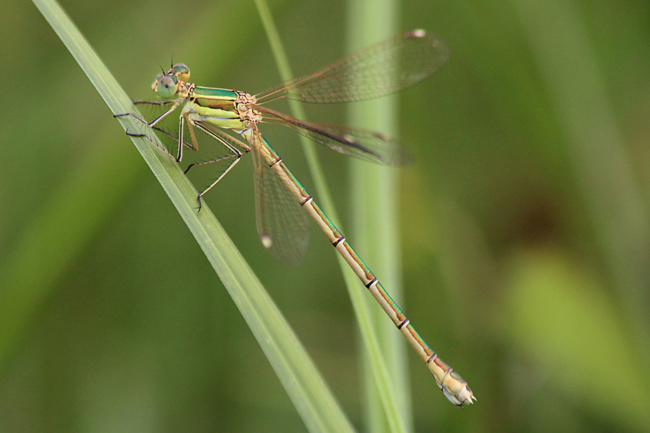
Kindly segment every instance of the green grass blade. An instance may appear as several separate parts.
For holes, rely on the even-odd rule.
[[[368,296],[354,273],[344,259],[337,254],[338,259],[352,303],[368,355],[370,370],[385,417],[391,431],[396,432],[406,431],[398,406],[396,399],[399,395],[392,392],[393,385],[382,355],[369,307],[366,301]],[[310,171],[314,180],[317,196],[317,200],[332,222],[344,233],[323,173],[313,143],[301,135],[300,137]],[[281,77],[283,81],[293,78],[290,66],[279,36],[268,7],[264,0],[256,0],[256,4],[268,36]],[[298,101],[288,100],[293,116],[299,119],[305,119],[305,113]],[[389,322],[384,316],[384,321]]]
[[[353,431],[352,427],[334,399],[331,393],[306,352],[286,321],[209,209],[205,206],[199,215],[196,211],[196,191],[184,175],[178,165],[144,139],[132,138],[135,145],[169,196],[238,307],[310,431]],[[113,113],[136,112],[128,97],[60,7],[54,1],[38,0],[34,2],[90,79]],[[144,129],[142,124],[125,116],[120,122],[132,132]]]
[[[352,218],[352,231],[358,251],[367,263],[371,263],[381,271],[381,280],[397,303],[403,307],[401,264],[401,253],[398,229],[398,181],[401,170],[390,167],[381,166],[351,159],[350,164],[351,195],[349,199]],[[413,418],[410,394],[407,345],[405,341],[385,315],[381,309],[368,305],[368,310],[372,313],[370,319],[380,340],[380,351],[391,377],[390,392],[394,399],[399,416],[407,431],[413,431]],[[399,33],[399,2],[392,0],[347,0],[347,45],[350,52],[357,50]],[[398,95],[391,95],[380,100],[364,101],[349,105],[347,109],[350,125],[378,131],[396,137],[398,132],[397,119]],[[366,377],[364,417],[370,432],[387,432],[391,423],[381,412],[378,391],[372,378]],[[365,296],[364,301],[369,305],[372,301]],[[436,386],[432,379],[431,386]]]

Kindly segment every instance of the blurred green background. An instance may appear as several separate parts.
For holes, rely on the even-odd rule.
[[[452,52],[447,65],[431,79],[400,94],[400,139],[416,155],[416,164],[400,171],[405,311],[431,346],[468,381],[479,401],[462,412],[447,402],[418,358],[409,352],[415,431],[494,432],[650,432],[650,271],[649,165],[650,101],[650,4],[641,1],[467,0],[448,2],[417,0],[402,3],[400,29],[425,28],[445,38]],[[0,58],[7,71],[0,120],[0,144],[5,160],[0,178],[0,432],[129,431],[305,431],[302,422],[247,327],[184,224],[119,125],[56,35],[31,3],[9,1],[0,18]],[[66,0],[61,3],[127,92],[136,99],[151,98],[149,84],[171,56],[191,66],[195,83],[258,92],[280,81],[252,1],[90,2]],[[359,360],[353,315],[331,247],[314,229],[309,254],[299,268],[285,269],[261,248],[255,230],[250,157],[205,198],[297,332],[353,423],[362,429]],[[281,1],[270,2],[296,75],[314,71],[345,54],[346,4],[342,1]],[[273,127],[266,136],[308,190],[312,185],[295,135]],[[342,156],[323,150],[323,164],[344,222],[349,204]],[[344,124],[345,107],[307,107],[311,120]]]

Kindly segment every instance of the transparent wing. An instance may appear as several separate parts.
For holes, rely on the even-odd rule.
[[[263,122],[287,126],[318,143],[323,145],[342,154],[351,156],[359,159],[390,166],[400,166],[410,164],[414,161],[410,152],[389,136],[375,131],[336,125],[329,125],[319,124],[303,121],[262,106],[254,105],[255,109],[270,116],[265,117]]]
[[[433,74],[444,64],[448,57],[448,49],[443,40],[422,30],[415,30],[394,37],[354,53],[313,74],[282,83],[256,96],[259,104],[283,97],[314,103],[336,103],[357,101],[381,97],[407,88]]]
[[[252,152],[253,156],[255,176],[256,217],[258,234],[262,243],[270,252],[273,256],[286,265],[295,266],[300,263],[306,253],[309,243],[310,229],[308,216],[278,177],[266,163],[259,151],[259,145],[253,145]]]

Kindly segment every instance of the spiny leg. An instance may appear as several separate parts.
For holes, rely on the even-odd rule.
[[[127,127],[126,131],[126,135],[133,137],[141,137],[146,139],[152,144],[172,159],[177,160],[164,146],[162,147],[144,133],[131,133]],[[126,116],[130,116],[144,124],[150,127],[150,124],[145,120],[133,113],[120,113],[113,116],[114,118]],[[171,137],[175,140],[178,138],[163,129],[156,126],[153,126],[152,128],[165,134]],[[184,144],[188,145],[187,143]]]
[[[145,137],[153,144],[160,149],[171,158],[180,163],[182,159],[182,150],[184,145],[193,150],[197,150],[196,141],[192,133],[193,145],[184,141],[183,136],[184,115],[180,116],[179,136],[177,137],[156,125],[180,105],[175,101],[152,101],[134,100],[133,103],[137,105],[151,105],[160,106],[175,105],[159,116],[151,122],[148,122],[137,115],[131,112],[115,114],[114,118],[126,116],[130,116],[144,124],[172,138],[173,140],[178,141],[178,149],[177,156],[173,156],[166,148],[160,146],[144,134],[138,133],[131,133],[127,128],[126,134],[130,136],[141,137]]]
[[[140,121],[146,124],[152,128],[171,113],[177,109],[180,104],[178,100],[174,101],[153,101],[135,100],[132,102],[136,105],[151,105],[162,106],[173,105],[170,109],[163,113],[151,122],[147,122],[135,114],[130,112],[124,113],[114,114],[113,117],[131,116]]]
[[[184,132],[185,117],[182,113],[179,119],[178,144],[178,148],[176,161],[181,163],[183,154]],[[196,141],[193,134],[191,134],[193,141],[191,147],[192,150],[197,150]],[[191,123],[187,125],[191,128]]]
[[[241,141],[234,138],[218,130],[207,127],[199,122],[195,122],[194,125],[219,143],[226,147],[231,153],[231,155],[201,162],[190,164],[185,171],[186,174],[193,166],[205,165],[223,161],[234,158],[236,158],[220,176],[197,196],[198,204],[198,211],[200,212],[202,205],[202,197],[210,190],[234,168],[238,164],[241,159],[241,157],[251,151],[250,147]],[[242,150],[241,152],[237,147],[238,145]],[[190,127],[190,131],[192,131],[191,126]],[[236,144],[237,146],[233,145],[232,143]]]
[[[175,101],[174,100],[160,101],[137,100],[132,100],[133,104],[138,105],[153,105],[162,106],[171,105],[175,103]]]

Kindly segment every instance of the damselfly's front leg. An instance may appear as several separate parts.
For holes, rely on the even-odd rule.
[[[165,118],[179,107],[184,100],[180,99],[170,101],[153,101],[135,100],[132,102],[136,105],[151,105],[162,106],[173,105],[170,109],[160,115],[155,119],[147,124],[151,127],[154,127]],[[131,113],[126,113],[131,115],[137,117]]]
[[[166,155],[172,159],[178,162],[178,158],[171,154],[166,147],[160,145],[144,133],[136,133],[130,132],[128,128],[126,130],[126,135],[133,137],[140,137],[144,138],[160,150]],[[149,123],[132,113],[124,113],[120,114],[114,115],[114,117],[118,117],[130,115],[132,117],[146,125]],[[179,139],[177,137],[161,128],[155,126],[151,128],[156,130],[168,136],[175,141]],[[184,145],[193,148],[190,144],[185,142]]]
[[[178,162],[180,162],[182,158],[182,145],[186,145],[195,151],[195,148],[182,140],[182,128],[178,138],[156,125],[175,110],[180,104],[178,100],[174,101],[153,101],[135,100],[132,102],[136,105],[151,105],[162,106],[173,105],[171,108],[159,116],[151,122],[148,122],[137,115],[130,112],[117,114],[113,115],[114,118],[128,116],[130,116],[142,123],[179,141],[179,148],[177,156],[175,157],[165,148],[158,145],[155,141],[150,139],[146,134],[138,133],[132,133],[127,128],[126,134],[133,137],[144,137],[170,157]],[[181,115],[181,126],[182,124],[182,117]]]
[[[146,124],[151,127],[153,127],[159,123],[163,119],[177,108],[181,104],[177,101],[153,101],[137,100],[133,100],[133,105],[149,105],[162,106],[173,105],[170,109],[163,113],[151,122],[146,121],[135,114],[130,112],[115,114],[113,115],[114,119],[116,117],[130,116]]]

